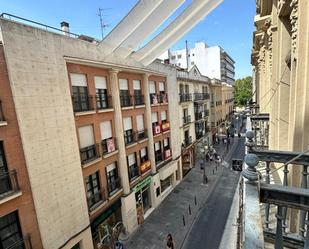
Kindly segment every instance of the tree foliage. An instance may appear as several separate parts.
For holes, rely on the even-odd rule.
[[[244,78],[236,80],[235,87],[235,100],[236,106],[237,106],[241,107],[246,105],[247,101],[250,101],[252,97],[252,77],[250,76]]]

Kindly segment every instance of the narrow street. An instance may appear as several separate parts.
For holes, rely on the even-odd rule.
[[[232,203],[239,178],[239,172],[232,171],[229,169],[224,168],[223,172],[214,189],[208,198],[206,204],[201,211],[195,222],[182,247],[179,248],[192,249],[215,249],[219,248],[221,240]],[[232,151],[227,155],[226,160],[230,165],[232,158],[244,158],[244,144],[245,138],[241,137],[240,139],[236,138],[235,141],[236,145],[232,147]]]

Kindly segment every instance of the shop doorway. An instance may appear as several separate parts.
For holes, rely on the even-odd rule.
[[[151,208],[150,185],[146,185],[148,186],[145,186],[140,190],[135,193],[136,203],[137,210],[137,214],[138,224],[142,224],[144,221],[144,216],[147,211]]]

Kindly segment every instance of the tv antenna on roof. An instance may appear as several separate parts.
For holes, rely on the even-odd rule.
[[[104,16],[103,11],[112,9],[110,8],[103,8],[105,9],[99,8],[98,17],[99,15],[100,21],[100,26],[101,30],[102,40],[104,39],[104,31],[106,28],[110,26],[110,25],[104,22],[103,17]]]

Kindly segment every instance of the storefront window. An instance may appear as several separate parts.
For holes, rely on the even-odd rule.
[[[161,185],[161,192],[163,192],[172,185],[172,176],[169,176],[169,177],[165,179],[160,181]]]

